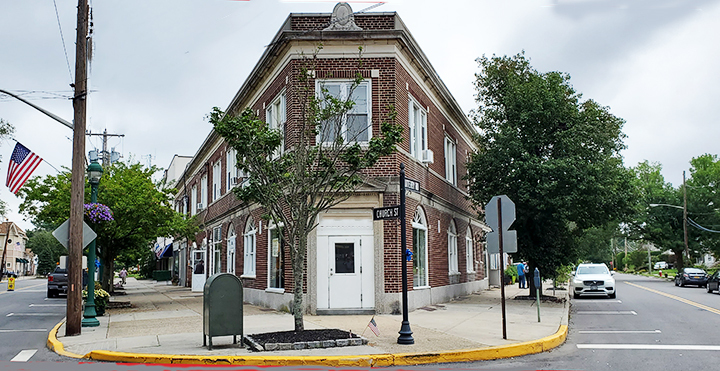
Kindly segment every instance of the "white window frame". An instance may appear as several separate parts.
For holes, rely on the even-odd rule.
[[[233,188],[232,183],[232,178],[237,177],[236,162],[236,152],[233,148],[228,148],[226,155],[226,190],[229,191]]]
[[[204,204],[203,205],[203,208],[206,209],[208,205],[208,178],[207,174],[206,174],[202,176],[201,181],[201,188],[200,203]]]
[[[419,104],[411,95],[409,101],[409,109],[408,113],[409,121],[410,145],[410,152],[411,156],[421,161],[423,156],[424,151],[428,150],[428,139],[427,116],[427,110]]]
[[[445,177],[448,182],[453,185],[457,186],[457,143],[447,136],[445,138]]]
[[[348,93],[353,86],[354,82],[353,80],[341,79],[324,79],[320,80],[316,80],[316,92],[318,99],[323,100],[322,87],[329,85],[340,85],[340,97],[336,97],[343,100],[348,99]],[[365,114],[367,115],[367,140],[357,141],[357,143],[368,143],[373,136],[372,129],[372,87],[370,79],[361,81],[355,88],[356,89],[361,86],[366,87],[366,110]],[[342,118],[342,125],[341,132],[344,136],[346,143],[356,143],[356,141],[350,141],[347,137],[348,130],[347,125],[347,115]],[[317,137],[317,143],[323,143],[330,144],[330,141],[321,142],[323,133],[321,129]],[[346,114],[362,114],[364,113],[357,111],[356,106]]]
[[[227,260],[226,258],[227,263],[226,272],[235,275],[235,266],[237,257],[236,250],[236,235],[234,227],[232,224],[229,225],[227,236]]]
[[[198,192],[197,185],[193,185],[191,193],[191,216],[197,214]]]
[[[278,227],[273,224],[268,230],[268,272],[267,291],[272,292],[284,293],[285,290],[284,287],[275,287],[271,286],[272,267],[273,251],[273,234],[278,232],[282,233],[282,226]],[[284,252],[282,248],[283,238],[282,234],[278,234],[278,243],[277,250],[278,254],[283,254]],[[283,278],[283,284],[280,286],[284,286],[285,283]],[[284,260],[284,256],[282,256],[280,260]],[[284,274],[281,270],[281,275]]]
[[[420,288],[429,287],[428,246],[428,231],[427,220],[424,212],[420,206],[416,210],[412,223],[413,233],[413,271],[414,273],[419,269],[423,270],[424,275],[421,276],[417,274],[413,275],[413,288]],[[415,229],[420,233],[424,234],[424,244],[419,246],[415,236]],[[419,249],[423,250],[425,254],[419,254]],[[422,277],[422,282],[417,278]],[[422,255],[423,257],[417,258]]]
[[[282,140],[280,146],[273,154],[272,158],[278,158],[284,153],[285,139],[286,109],[286,101],[285,92],[283,91],[274,99],[266,109],[266,122],[270,130],[279,130],[282,134],[283,139]]]
[[[466,230],[465,236],[466,258],[466,271],[469,273],[475,273],[474,260],[474,248],[472,231],[469,225]]]
[[[221,161],[219,159],[213,166],[213,170],[212,195],[212,200],[213,202],[220,198],[222,193],[221,187],[222,173]]]
[[[243,268],[243,272],[242,277],[252,278],[256,278],[256,240],[257,230],[254,224],[254,220],[251,216],[247,222],[245,227],[244,234],[243,253],[244,251]]]
[[[208,268],[210,268],[210,275],[221,272],[221,261],[222,239],[222,231],[221,226],[213,227],[212,234],[212,265]]]
[[[454,220],[450,222],[448,229],[448,270],[450,275],[459,274],[458,261],[458,250],[457,231]]]

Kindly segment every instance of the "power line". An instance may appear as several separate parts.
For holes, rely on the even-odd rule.
[[[700,225],[696,222],[690,218],[688,218],[688,221],[690,225],[704,231],[714,233],[720,233],[720,231],[712,230],[704,227]]]
[[[62,43],[68,69],[70,77],[70,81],[73,81],[73,77],[66,48],[63,34],[60,22],[59,15],[57,7],[56,0],[53,0],[54,8],[55,6],[56,17],[58,24],[59,29]]]

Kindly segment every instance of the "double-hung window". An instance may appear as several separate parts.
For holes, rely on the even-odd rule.
[[[472,231],[469,225],[466,230],[465,238],[466,252],[466,272],[470,273],[475,271],[474,266],[474,255],[473,244]]]
[[[255,254],[256,248],[256,230],[253,218],[249,218],[246,225],[244,235],[244,255],[243,276],[250,277],[255,277],[256,273],[256,258]]]
[[[284,289],[284,251],[282,234],[283,232],[282,228],[273,227],[275,228],[270,229],[269,237],[269,254],[268,252],[269,260],[268,270],[269,278],[268,287],[272,289]]]
[[[198,211],[197,207],[198,199],[198,192],[197,185],[192,186],[191,197],[191,215],[196,215]]]
[[[428,147],[427,118],[427,112],[418,102],[411,98],[409,105],[409,118],[410,140],[410,154],[419,160],[423,161],[423,156]]]
[[[283,139],[279,147],[273,154],[273,158],[279,157],[284,152],[284,148],[285,140],[284,142],[286,115],[286,104],[285,93],[281,93],[266,109],[266,119],[269,129],[274,130],[278,130],[282,133]]]
[[[219,160],[213,165],[213,169],[212,180],[213,178],[212,187],[212,201],[219,199],[221,195],[221,184],[222,176],[221,165],[221,161]]]
[[[418,207],[416,210],[412,223],[413,233],[413,287],[424,287],[429,286],[428,267],[428,255],[427,250],[428,246],[427,242],[428,228],[425,215],[422,209]]]
[[[449,183],[457,186],[457,165],[456,161],[457,155],[457,148],[456,144],[453,140],[448,137],[445,137],[445,175],[446,179]]]
[[[206,173],[201,179],[200,203],[202,206],[198,208],[203,209],[207,207],[208,197],[208,177]]]
[[[456,227],[454,221],[451,221],[448,231],[448,266],[449,274],[455,274],[459,273],[458,268],[458,251],[457,234]]]
[[[321,128],[318,138],[318,143],[333,143],[340,137],[344,142],[359,143],[368,142],[372,136],[371,113],[371,89],[369,81],[363,81],[357,85],[352,81],[342,81],[325,80],[317,82],[316,88],[318,97],[321,101],[321,107],[325,110],[328,106],[328,98],[333,97],[342,101],[353,101],[352,109],[341,115],[331,115],[322,122]]]
[[[221,247],[222,243],[221,234],[221,227],[215,227],[213,230],[213,261],[212,270],[210,273],[210,275],[221,272]]]

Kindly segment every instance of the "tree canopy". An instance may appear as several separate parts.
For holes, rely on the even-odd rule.
[[[477,60],[481,70],[476,76],[475,86],[478,108],[474,113],[474,120],[479,129],[477,137],[478,152],[472,154],[468,166],[468,179],[472,198],[478,205],[485,205],[493,196],[504,194],[515,202],[517,218],[511,229],[517,230],[518,242],[518,257],[541,269],[542,276],[554,276],[557,270],[564,265],[575,263],[578,257],[576,238],[592,227],[601,227],[611,220],[621,220],[630,213],[634,197],[631,172],[623,166],[620,150],[624,149],[622,128],[624,121],[610,113],[610,109],[590,100],[582,100],[582,96],[572,88],[569,74],[558,72],[541,73],[532,68],[528,59],[522,53],[511,57],[482,57]]]
[[[120,254],[149,249],[150,242],[160,236],[170,236],[187,227],[187,222],[183,216],[173,210],[170,202],[173,190],[160,188],[150,177],[159,170],[155,167],[143,167],[142,164],[118,162],[105,169],[98,191],[98,202],[109,207],[114,217],[113,221],[92,224],[91,226],[98,235],[97,240],[98,255],[104,267],[102,280],[103,288],[111,289],[115,258]],[[37,225],[43,225],[55,228],[68,219],[70,207],[70,171],[66,170],[58,174],[32,178],[21,188],[19,193],[24,199],[20,206],[20,212],[27,216]],[[90,185],[86,184],[85,199],[89,201]]]

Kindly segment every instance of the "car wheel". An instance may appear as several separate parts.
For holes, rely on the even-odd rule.
[[[680,287],[684,287],[685,285],[684,281],[682,278],[680,282]]]
[[[679,286],[678,280],[676,279],[674,280],[675,286]]]
[[[47,297],[50,298],[54,298],[56,295],[53,290],[48,289],[47,293]]]
[[[614,293],[608,295],[609,298],[614,299],[616,298],[616,292],[612,292]]]
[[[712,293],[713,291],[709,285],[706,285],[707,293]]]

